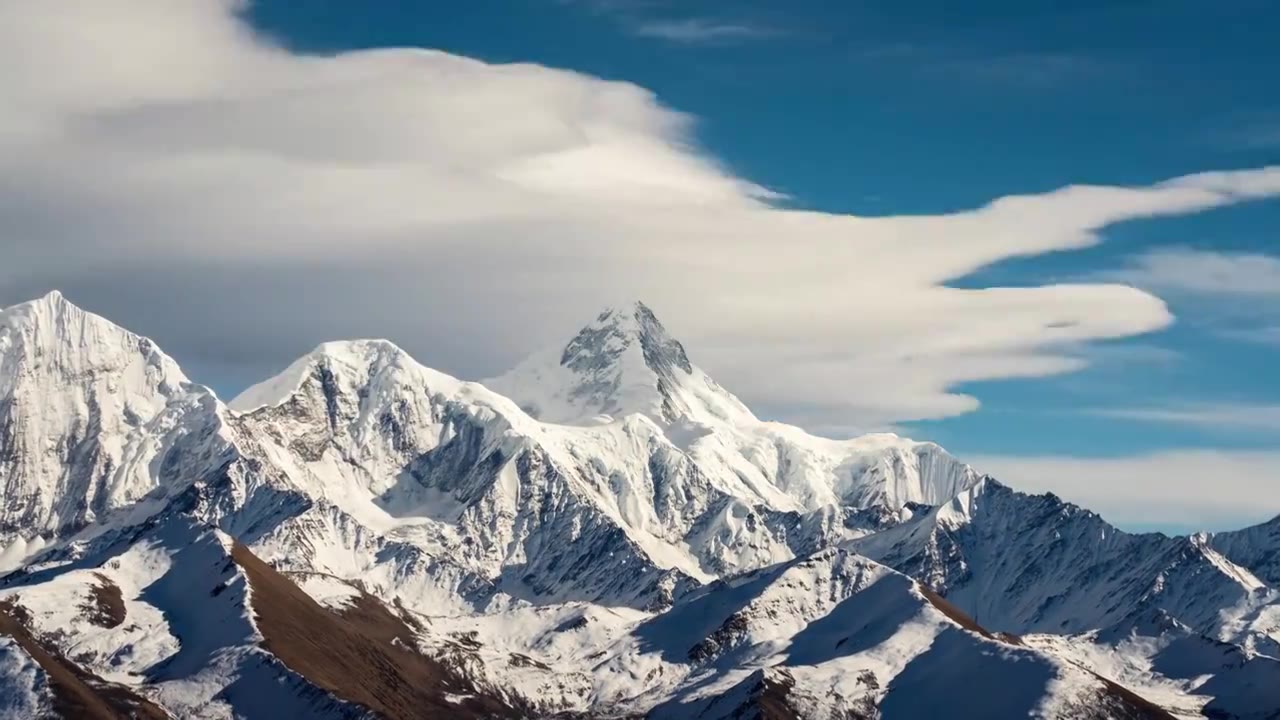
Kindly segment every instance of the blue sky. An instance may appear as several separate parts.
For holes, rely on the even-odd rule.
[[[1202,170],[1280,164],[1280,96],[1269,85],[1280,73],[1280,7],[1268,2],[1024,2],[949,3],[565,1],[335,3],[324,0],[258,0],[248,14],[255,25],[291,47],[315,53],[400,45],[434,47],[495,62],[535,62],[643,85],[667,104],[697,117],[696,142],[737,173],[787,195],[789,205],[862,215],[936,213],[973,207],[1003,195],[1050,190],[1070,183],[1143,184]],[[1274,448],[1280,435],[1280,422],[1251,427],[1116,418],[1087,412],[1168,405],[1280,404],[1280,365],[1276,346],[1223,336],[1225,325],[1267,324],[1267,317],[1229,320],[1210,297],[1165,296],[1179,320],[1170,330],[1105,344],[1088,370],[1060,377],[977,383],[963,388],[983,399],[980,412],[906,426],[961,452],[1113,455],[1185,447]],[[1280,252],[1280,204],[1271,200],[1181,217],[1130,222],[1109,228],[1098,247],[1003,262],[954,282],[959,287],[1073,281],[1129,266],[1133,257],[1157,247],[1260,254]]]
[[[71,300],[156,340],[195,378],[229,397],[328,339],[388,337],[425,364],[470,380],[494,376],[537,348],[565,340],[605,304],[642,298],[687,345],[693,359],[763,416],[839,437],[884,427],[934,441],[1020,489],[1055,491],[1129,527],[1214,528],[1261,520],[1280,511],[1280,99],[1279,9],[1273,1],[1129,1],[908,3],[619,0],[475,0],[452,2],[294,0],[108,0],[55,9],[41,2],[0,5],[0,222],[0,307],[60,288]]]
[[[256,0],[249,15],[256,25],[297,49],[332,52],[362,47],[407,46],[435,47],[496,62],[530,61],[633,82],[654,90],[665,103],[699,118],[698,142],[735,170],[810,207],[863,214],[932,212],[970,207],[1001,195],[1048,190],[1072,182],[1142,184],[1200,169],[1270,164],[1280,159],[1280,102],[1266,84],[1280,69],[1274,38],[1279,12],[1268,2],[973,2],[960,13],[946,3],[762,2],[655,2],[648,0],[525,0],[419,3]],[[757,34],[671,40],[642,34],[644,29],[664,22],[748,28]]]

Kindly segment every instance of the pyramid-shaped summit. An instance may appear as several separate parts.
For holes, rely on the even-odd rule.
[[[183,453],[201,454],[217,423],[216,400],[208,390],[189,382],[176,363],[150,340],[80,308],[55,291],[40,298],[0,310],[0,484],[8,499],[0,504],[0,549],[15,542],[28,544],[71,532],[113,509],[134,503],[163,481],[178,480],[177,476],[157,477],[156,466],[184,470]]]
[[[0,392],[11,391],[17,382],[31,382],[45,375],[51,381],[65,381],[115,371],[137,364],[136,373],[149,376],[151,383],[160,382],[174,387],[187,381],[175,362],[159,351],[152,341],[130,332],[106,319],[81,309],[55,290],[39,298],[0,310],[0,360],[6,363],[0,374]]]
[[[603,416],[619,417],[640,413],[663,425],[686,421],[708,424],[749,422],[756,420],[744,404],[691,363],[683,345],[671,336],[652,310],[641,301],[603,309],[566,344],[534,355],[506,374],[484,381],[485,385],[519,403],[527,412],[546,422],[565,424],[591,424]]]
[[[681,373],[688,376],[694,372],[682,345],[668,334],[665,328],[647,306],[640,302],[618,308],[608,308],[601,312],[593,322],[585,327],[565,346],[560,359],[560,365],[576,371],[585,372],[615,364],[634,346],[638,346],[645,366],[656,375],[675,378]]]

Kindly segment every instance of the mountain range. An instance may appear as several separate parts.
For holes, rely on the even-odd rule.
[[[605,309],[569,340],[496,378],[468,383],[424,366],[387,340],[328,342],[227,403],[191,379],[156,344],[77,307],[56,292],[0,314],[0,717],[343,718],[1060,718],[1280,718],[1280,519],[1236,532],[1175,537],[1120,532],[1098,515],[1049,495],[1022,494],[931,444],[884,433],[837,441],[762,419],[697,367],[649,308],[640,303]]]

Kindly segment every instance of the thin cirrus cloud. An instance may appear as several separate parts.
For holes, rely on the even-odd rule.
[[[1270,520],[1280,513],[1280,451],[1247,451],[1181,450],[1129,457],[1111,458],[978,456],[968,460],[1016,489],[1033,492],[1056,492],[1066,500],[1099,512],[1108,521],[1133,528],[1158,526],[1177,531],[1228,530]]]
[[[1271,433],[1280,433],[1280,405],[1262,404],[1190,404],[1168,407],[1132,408],[1108,408],[1089,411],[1093,415],[1123,419],[1194,426],[1231,432],[1246,431],[1257,431]]]
[[[665,14],[670,8],[663,3],[650,0],[561,0],[562,4],[577,5],[595,14],[611,17],[627,32],[635,36],[653,38],[678,44],[693,45],[720,45],[773,36],[779,34],[778,29],[753,22],[731,21],[720,18],[695,16],[687,17],[673,17]]]
[[[1188,312],[1216,335],[1238,341],[1266,344],[1280,344],[1280,257],[1260,253],[1208,251],[1185,248],[1165,248],[1151,251],[1133,258],[1126,268],[1094,275],[1094,279],[1123,282],[1155,292],[1178,301],[1187,300]]]
[[[1227,330],[1222,333],[1228,337],[1247,342],[1269,345],[1280,345],[1280,325]]]
[[[69,5],[0,0],[0,244],[0,303],[17,302],[59,286],[71,299],[155,338],[204,382],[259,379],[324,339],[389,336],[426,364],[469,378],[493,376],[539,346],[562,341],[602,305],[639,298],[651,305],[701,365],[751,404],[775,409],[778,418],[839,432],[973,411],[978,399],[950,390],[961,382],[1065,373],[1087,365],[1080,344],[1156,331],[1172,321],[1166,305],[1152,293],[1108,280],[1030,287],[954,288],[946,283],[997,261],[1095,245],[1101,227],[1133,219],[1190,213],[1280,194],[1280,168],[1196,174],[1145,187],[1071,186],[1043,194],[1012,196],[952,214],[874,218],[782,209],[768,189],[731,174],[692,142],[693,121],[635,85],[529,64],[495,65],[436,51],[395,49],[312,56],[293,53],[252,33],[232,0],[117,0]]]
[[[712,44],[745,40],[770,36],[776,33],[768,28],[750,24],[734,22],[723,22],[705,18],[643,20],[632,23],[630,32],[639,36],[656,38],[682,44]]]
[[[1129,83],[1144,76],[1142,67],[1130,59],[1122,60],[1095,53],[1078,53],[1044,50],[1005,50],[989,47],[969,47],[962,44],[901,42],[867,43],[856,52],[856,57],[868,62],[895,67],[917,74],[924,74],[941,81],[992,86],[1005,90],[1026,91],[1046,91],[1083,83]]]
[[[1134,258],[1129,267],[1102,276],[1158,290],[1211,295],[1247,295],[1280,297],[1280,257],[1255,253],[1234,253],[1177,248],[1166,248],[1152,251]]]

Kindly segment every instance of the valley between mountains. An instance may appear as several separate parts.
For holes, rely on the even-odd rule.
[[[654,718],[660,720],[927,718],[1280,718],[1280,519],[1236,532],[1179,537],[1121,532],[1096,514],[1051,496],[1021,493],[930,444],[884,434],[835,441],[760,418],[694,364],[649,308],[639,303],[603,310],[573,337],[496,378],[470,383],[427,368],[386,340],[328,342],[229,402],[192,380],[155,344],[54,294],[0,311],[0,718]]]

